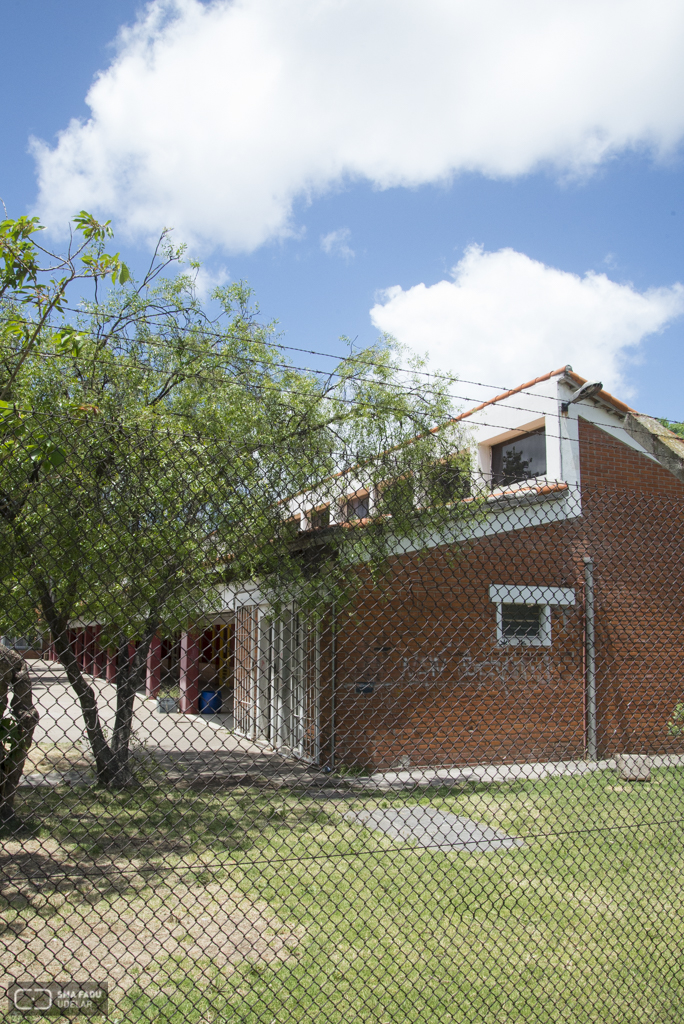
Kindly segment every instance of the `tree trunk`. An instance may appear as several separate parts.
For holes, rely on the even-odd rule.
[[[134,657],[130,660],[128,640],[122,644],[117,659],[117,705],[115,721],[111,744],[112,753],[116,764],[116,771],[124,777],[130,773],[130,746],[135,696],[143,681],[147,660],[147,655],[151,640],[158,627],[158,619],[148,619],[142,641],[138,644]]]
[[[101,725],[95,693],[91,685],[85,681],[68,639],[67,620],[58,616],[49,591],[44,591],[41,601],[44,616],[51,633],[56,652],[79,702],[82,712],[89,744],[94,758],[97,778],[100,784],[109,787],[116,781],[115,785],[121,785],[121,775],[116,769],[112,752],[107,742]]]
[[[17,653],[0,644],[0,717],[8,726],[9,731],[3,734],[4,743],[0,749],[0,823],[12,822],[15,818],[14,801],[39,715],[33,704],[31,677],[25,661]],[[11,718],[6,717],[10,689],[12,693],[10,706]]]
[[[81,707],[91,750],[94,757],[98,782],[109,789],[119,789],[138,785],[130,766],[129,751],[135,694],[143,679],[150,642],[159,625],[159,617],[155,614],[148,617],[143,638],[136,651],[132,666],[128,654],[128,640],[124,642],[117,658],[116,686],[117,690],[117,707],[111,745],[107,743],[100,721],[96,697],[92,686],[85,681],[68,639],[68,619],[58,615],[48,587],[43,587],[41,602],[44,618],[52,634],[55,649]]]

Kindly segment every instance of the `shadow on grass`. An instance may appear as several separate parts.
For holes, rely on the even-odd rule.
[[[288,836],[298,828],[327,821],[327,815],[317,807],[289,792],[242,789],[197,791],[164,786],[156,781],[132,790],[112,792],[96,787],[56,787],[49,790],[22,790],[17,800],[17,818],[0,832],[4,850],[0,849],[0,909],[8,909],[14,899],[34,909],[57,897],[77,896],[92,903],[109,896],[139,896],[143,890],[170,882],[181,874],[185,882],[207,883],[221,866],[250,851],[266,837]]]

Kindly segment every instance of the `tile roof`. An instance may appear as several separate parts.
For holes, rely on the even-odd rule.
[[[545,374],[491,398],[456,416],[449,422],[456,422],[472,415],[491,405],[497,403],[526,390],[539,383],[549,380],[554,377],[564,375],[572,379],[579,387],[588,381],[572,370],[572,366],[567,364],[562,367]],[[605,390],[601,390],[597,396],[611,404],[619,411],[625,414],[636,412],[631,407],[621,401]]]

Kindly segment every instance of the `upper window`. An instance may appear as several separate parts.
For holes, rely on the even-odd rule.
[[[318,529],[327,528],[330,524],[330,505],[326,505],[314,510],[309,513],[309,520],[311,529]]]
[[[290,540],[294,540],[299,534],[301,527],[301,515],[297,515],[283,523],[283,531],[285,539]]]
[[[342,510],[342,517],[344,522],[350,522],[364,519],[368,517],[369,511],[369,496],[366,492],[365,494],[351,497],[344,503]]]
[[[506,485],[544,475],[546,471],[546,449],[545,430],[543,428],[492,446],[492,486]]]

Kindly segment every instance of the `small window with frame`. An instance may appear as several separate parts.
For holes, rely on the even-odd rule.
[[[497,641],[502,646],[551,646],[550,610],[547,605],[537,604],[507,603],[503,602],[497,605]]]
[[[550,647],[552,643],[552,618],[551,609],[555,607],[568,608],[576,605],[575,588],[529,584],[498,583],[489,585],[489,598],[496,606],[496,641],[499,646],[537,646]]]

